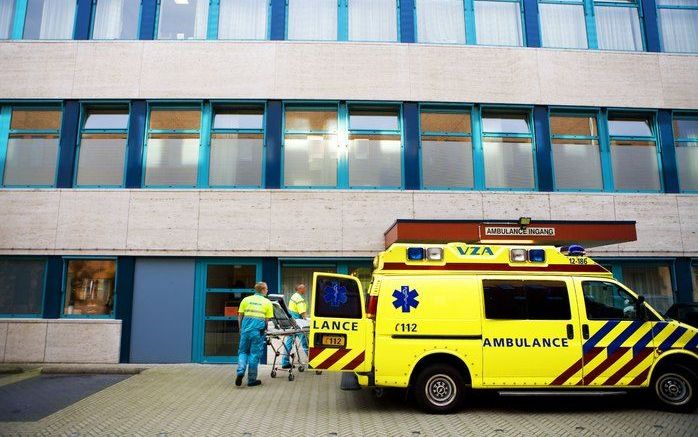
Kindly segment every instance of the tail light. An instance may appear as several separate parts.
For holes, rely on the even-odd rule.
[[[377,312],[378,299],[378,295],[370,295],[369,298],[367,306],[367,317],[370,319],[374,319]]]

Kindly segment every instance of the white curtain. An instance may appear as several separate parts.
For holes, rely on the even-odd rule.
[[[476,36],[477,44],[486,45],[523,46],[520,3],[516,2],[475,1],[475,18]]]
[[[416,6],[417,12],[417,34],[418,42],[439,43],[465,43],[465,29],[463,0],[417,0]]]
[[[13,5],[15,0],[0,0],[0,39],[9,39],[11,32],[12,19],[13,13]]]
[[[121,37],[123,26],[123,2],[129,0],[99,0],[97,3],[94,21],[93,39],[117,39]]]
[[[267,0],[221,0],[220,4],[218,36],[219,39],[236,39],[245,40],[266,38],[267,18]]]
[[[614,50],[619,50],[642,51],[643,47],[638,12],[637,8],[631,7],[617,7],[595,6],[595,10],[598,45],[599,49]]]
[[[288,40],[337,40],[337,0],[289,0],[288,21]]]
[[[543,47],[568,48],[587,48],[587,39],[583,4],[556,4],[540,3],[539,9]]]
[[[194,27],[194,39],[206,39],[207,35],[208,8],[209,4],[209,0],[196,0],[196,5]]]
[[[75,0],[44,0],[43,5],[41,22],[40,39],[68,39],[72,38],[72,34],[74,21],[76,2]]]
[[[356,41],[397,41],[397,9],[396,0],[349,0],[349,40]]]
[[[662,37],[663,49],[668,52],[679,52],[694,53],[698,52],[698,10],[660,9],[657,10]]]

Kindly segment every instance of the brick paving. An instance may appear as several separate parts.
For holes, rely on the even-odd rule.
[[[192,364],[154,367],[107,388],[36,422],[0,422],[0,435],[61,435],[76,436],[107,435],[164,436],[255,436],[288,435],[324,436],[383,435],[416,437],[445,435],[542,436],[546,435],[619,436],[698,436],[698,414],[680,415],[656,411],[645,405],[641,396],[592,398],[586,397],[564,398],[507,398],[479,394],[459,413],[446,416],[429,415],[419,412],[401,391],[388,391],[378,399],[371,390],[339,391],[339,375],[327,373],[318,376],[312,372],[299,373],[293,383],[284,378],[270,379],[268,366],[261,366],[260,371],[264,386],[252,388],[234,386],[232,366],[196,365]]]

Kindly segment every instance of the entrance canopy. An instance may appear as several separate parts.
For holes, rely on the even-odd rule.
[[[426,220],[398,219],[384,234],[386,248],[395,243],[447,243],[451,242],[549,245],[562,246],[577,244],[588,248],[634,241],[637,239],[635,221],[564,221],[532,220],[525,217],[518,220]]]

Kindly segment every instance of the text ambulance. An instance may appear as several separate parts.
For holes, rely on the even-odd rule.
[[[361,387],[410,387],[419,405],[428,412],[450,412],[457,408],[468,389],[494,389],[500,392],[543,390],[568,392],[572,390],[601,391],[649,387],[661,406],[677,411],[692,411],[696,406],[698,363],[698,329],[664,318],[634,292],[615,280],[609,272],[586,256],[579,245],[561,250],[550,246],[469,245],[460,243],[421,245],[395,243],[374,259],[375,271],[366,297],[356,277],[316,272],[314,276],[310,337],[310,367],[354,373]]]

